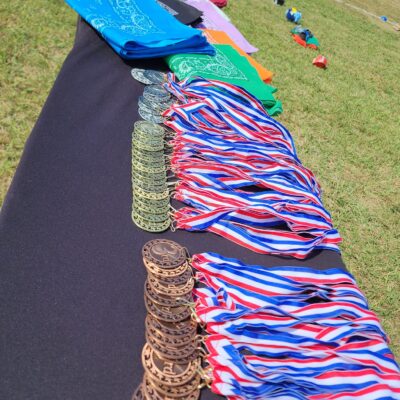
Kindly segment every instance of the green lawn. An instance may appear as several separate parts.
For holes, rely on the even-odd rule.
[[[310,63],[317,52],[304,49],[292,41],[289,32],[292,26],[284,20],[285,8],[274,6],[272,0],[231,0],[226,11],[242,31],[260,50],[255,57],[275,72],[274,85],[279,89],[278,96],[283,101],[284,113],[280,118],[293,133],[301,159],[317,175],[324,190],[324,201],[343,237],[342,251],[345,261],[369,299],[370,305],[378,314],[391,338],[393,351],[400,357],[400,271],[398,257],[399,244],[400,182],[399,178],[400,160],[400,85],[399,81],[400,49],[400,34],[378,20],[365,16],[334,0],[304,0],[286,4],[296,6],[303,12],[303,25],[312,30],[322,44],[321,52],[329,59],[329,67],[326,71],[318,69]],[[75,26],[75,14],[60,0],[16,0],[0,4],[1,29],[0,90],[0,202],[4,197],[18,161],[25,141],[40,111],[64,58],[72,45]],[[400,12],[394,0],[352,1],[378,15],[385,15],[399,22]]]

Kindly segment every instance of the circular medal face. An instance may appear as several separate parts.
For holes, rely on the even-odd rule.
[[[162,279],[174,277],[179,276],[185,273],[188,268],[189,268],[187,264],[182,264],[182,265],[178,267],[173,269],[159,268],[157,265],[147,261],[144,259],[143,261],[145,266],[149,273],[160,279]]]
[[[146,279],[145,286],[145,292],[148,297],[155,303],[162,306],[169,307],[175,307],[183,305],[187,305],[189,303],[193,301],[191,293],[182,297],[178,297],[174,298],[168,296],[164,296],[159,294],[154,291],[148,281]]]
[[[144,400],[144,397],[142,389],[142,384],[140,384],[133,394],[131,400]]]
[[[194,285],[194,280],[192,277],[187,281],[180,285],[174,283],[170,283],[162,281],[153,276],[149,275],[148,278],[149,283],[153,290],[158,294],[173,297],[180,297],[192,292]]]
[[[153,83],[149,80],[149,79],[145,77],[144,73],[145,71],[144,69],[134,68],[131,70],[131,74],[134,79],[142,83],[148,85]]]
[[[189,343],[181,347],[167,347],[165,342],[157,340],[147,332],[145,336],[147,342],[160,358],[166,359],[178,364],[186,364],[191,362],[198,358],[199,354],[198,345],[198,341],[189,342]]]
[[[135,224],[141,229],[146,231],[155,233],[160,232],[162,232],[170,228],[171,223],[171,221],[169,218],[163,222],[158,222],[148,221],[142,218],[136,211],[137,210],[133,210],[132,215],[132,219]]]
[[[164,239],[155,239],[146,243],[142,249],[142,255],[145,260],[156,265],[160,268],[164,268],[171,269],[176,268],[186,263],[187,257],[186,249],[181,246],[177,243],[170,240]]]
[[[163,137],[165,132],[163,128],[156,124],[146,121],[136,121],[134,125],[134,129],[136,132],[136,130],[141,132],[146,135],[153,136],[158,136]]]
[[[143,74],[144,74],[145,78],[149,80],[153,84],[162,84],[167,81],[167,77],[165,73],[159,71],[153,70],[145,70]]]
[[[143,97],[150,101],[163,102],[169,101],[170,97],[171,97],[169,93],[165,90],[163,86],[159,85],[149,85],[144,88]]]
[[[169,398],[185,400],[197,400],[199,396],[200,392],[198,388],[200,384],[201,380],[199,375],[195,376],[191,381],[183,385],[175,387],[170,387],[166,385],[157,383],[150,378],[148,374],[145,374],[144,379],[144,384],[147,390],[150,386],[157,391],[161,395],[161,399],[165,399]]]
[[[178,364],[161,359],[152,349],[147,343],[142,350],[142,362],[145,370],[151,380],[158,383],[170,386],[179,386],[187,383],[193,379],[198,372],[200,365],[198,358],[186,364]]]
[[[148,315],[146,318],[146,332],[157,341],[164,344],[168,347],[181,347],[186,345],[189,343],[193,342],[194,338],[195,338],[194,334],[183,335],[177,336],[171,336],[167,335],[160,331],[154,328]]]
[[[156,318],[168,322],[177,322],[182,321],[186,319],[190,316],[191,312],[190,308],[186,306],[170,307],[161,306],[153,302],[145,293],[145,305],[148,312]]]
[[[159,115],[152,114],[140,107],[139,108],[138,112],[140,117],[149,122],[161,124],[163,121],[163,117],[162,117]]]

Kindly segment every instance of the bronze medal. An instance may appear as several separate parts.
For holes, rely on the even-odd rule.
[[[149,283],[146,279],[145,286],[144,290],[147,296],[155,303],[162,306],[169,307],[175,307],[183,305],[187,305],[189,303],[193,301],[191,294],[191,292],[181,297],[172,297],[159,294],[154,291]]]
[[[173,347],[181,347],[193,341],[195,336],[195,332],[190,334],[175,336],[168,335],[156,329],[151,323],[148,317],[146,317],[146,332],[148,332],[148,335],[153,337],[159,342],[163,342],[166,346]]]
[[[157,239],[149,241],[145,244],[142,250],[142,254],[145,259],[161,268],[172,269],[176,268],[180,266],[186,262],[187,256],[186,249],[181,246],[175,242],[169,240],[163,239]]]
[[[171,336],[175,337],[188,336],[194,337],[197,332],[197,323],[191,319],[184,320],[179,322],[175,322],[173,323],[160,320],[156,319],[152,315],[148,315],[146,318],[151,326],[158,331],[162,332],[164,335]]]
[[[149,275],[148,280],[153,290],[157,293],[167,296],[176,297],[180,297],[192,292],[194,285],[194,280],[192,277],[188,280],[182,284],[169,283],[162,281],[151,275]]]
[[[144,380],[144,384],[147,390],[151,387],[158,392],[163,400],[168,398],[184,400],[197,400],[200,394],[199,387],[201,379],[199,375],[195,376],[191,381],[183,385],[175,387],[170,387],[166,385],[155,383],[157,382],[152,381],[148,374],[145,374]]]
[[[192,380],[198,372],[200,365],[198,358],[187,364],[178,364],[164,360],[157,356],[157,355],[147,343],[142,350],[142,362],[145,370],[151,380],[160,384],[171,386],[178,386],[183,385]]]
[[[157,383],[151,381],[151,378],[145,376],[143,384],[143,390],[144,396],[146,400],[196,400],[198,399],[200,394],[200,390],[196,389],[191,393],[183,397],[179,398],[174,398],[166,396],[163,394],[158,392],[155,388],[157,385]]]
[[[187,269],[181,274],[177,276],[172,276],[168,277],[166,276],[161,278],[155,277],[157,278],[164,283],[178,286],[186,284],[192,277],[192,270],[187,264]]]
[[[148,312],[156,318],[168,322],[178,322],[182,321],[186,319],[190,316],[191,312],[190,308],[186,306],[168,307],[158,305],[151,300],[145,292],[145,305]]]
[[[199,357],[199,352],[198,348],[199,344],[198,340],[196,339],[181,347],[167,347],[165,343],[157,341],[154,336],[152,336],[146,331],[146,339],[148,343],[151,347],[156,353],[160,357],[172,361],[178,364],[185,364],[191,362]]]
[[[157,265],[147,261],[143,259],[144,264],[149,273],[160,279],[170,278],[182,275],[183,274],[187,271],[189,267],[187,263],[183,264],[177,268],[171,269],[159,268]]]

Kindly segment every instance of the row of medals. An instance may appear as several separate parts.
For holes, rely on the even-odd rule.
[[[146,340],[142,354],[142,361],[145,373],[141,384],[134,394],[132,400],[144,399],[149,400],[195,400],[199,398],[201,378],[200,379],[201,358],[200,341],[197,332],[197,324],[192,317],[190,305],[192,301],[192,290],[194,286],[194,279],[192,275],[192,269],[188,261],[186,250],[175,242],[163,239],[158,239],[147,242],[142,251],[143,261],[148,273],[144,289],[144,295],[145,305],[148,313],[145,320]]]
[[[139,228],[151,232],[162,232],[170,227],[170,204],[169,191],[167,183],[167,165],[164,153],[165,141],[165,129],[159,125],[163,120],[161,114],[172,105],[171,95],[166,91],[162,85],[166,78],[164,74],[158,71],[133,68],[131,74],[135,79],[147,85],[144,89],[143,95],[139,99],[139,115],[144,119],[135,123],[132,141],[132,176],[133,196],[132,217],[133,221]]]

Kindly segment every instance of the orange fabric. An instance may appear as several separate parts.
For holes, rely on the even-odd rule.
[[[227,33],[221,31],[206,29],[202,29],[208,41],[212,44],[226,44],[230,45],[243,56],[247,58],[250,63],[257,71],[261,79],[267,83],[270,83],[272,80],[273,73],[264,67],[254,59],[237,46]]]
[[[293,34],[292,36],[295,41],[299,44],[304,47],[307,47],[306,41],[304,40],[298,35]]]

